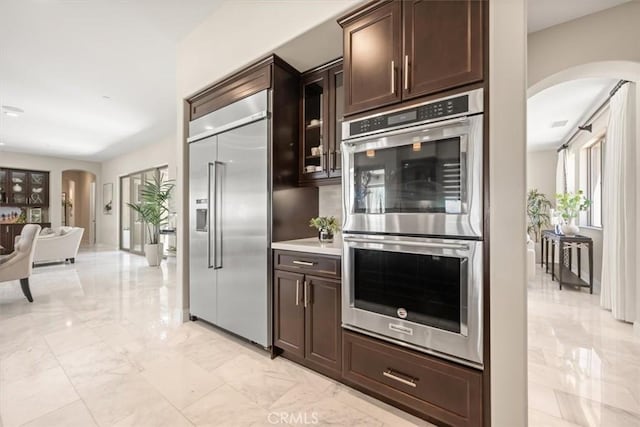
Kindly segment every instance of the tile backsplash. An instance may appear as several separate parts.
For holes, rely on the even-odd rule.
[[[337,219],[339,224],[342,224],[342,200],[341,185],[328,185],[319,187],[319,216],[333,216]]]

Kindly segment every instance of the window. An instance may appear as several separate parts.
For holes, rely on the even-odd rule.
[[[587,214],[588,225],[595,227],[602,227],[602,190],[603,168],[603,150],[605,142],[603,137],[587,148],[587,197],[593,202]]]

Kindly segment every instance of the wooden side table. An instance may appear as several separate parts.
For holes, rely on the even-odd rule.
[[[542,234],[541,245],[541,265],[545,267],[545,271],[549,274],[549,255],[551,255],[551,270],[552,280],[558,280],[560,290],[563,285],[568,285],[589,288],[591,294],[593,294],[593,241],[590,237],[579,235],[569,236],[556,234],[553,230],[544,230]],[[588,253],[589,275],[589,283],[585,282],[582,278],[582,262],[581,251],[583,246],[586,246]],[[577,252],[577,276],[572,270],[574,248]],[[556,266],[555,259],[556,245],[559,255],[558,274],[556,277]],[[551,246],[551,253],[549,253],[549,246]]]

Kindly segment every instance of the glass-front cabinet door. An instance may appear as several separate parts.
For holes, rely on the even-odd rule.
[[[121,200],[121,229],[120,248],[124,250],[131,250],[131,209],[128,205],[131,200],[130,196],[131,192],[130,191],[131,181],[129,175],[121,178],[120,182]]]
[[[301,158],[301,173],[302,181],[312,180],[326,177],[327,173],[325,160],[327,155],[324,138],[326,138],[325,131],[326,119],[328,106],[327,101],[327,87],[326,74],[322,72],[311,74],[305,77],[303,84],[303,116],[301,146],[300,154]]]
[[[46,189],[47,187],[47,177],[45,173],[41,172],[29,172],[28,175],[28,204],[36,206],[48,206],[47,193]]]
[[[27,172],[21,171],[9,171],[9,184],[11,191],[10,190],[9,204],[24,205],[28,203],[28,185]]]
[[[0,169],[0,205],[8,203],[8,171],[3,169]]]

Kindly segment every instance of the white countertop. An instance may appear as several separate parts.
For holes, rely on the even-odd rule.
[[[284,241],[276,242],[271,243],[272,249],[286,250],[309,253],[339,256],[342,256],[342,240],[341,236],[335,236],[333,243],[321,243],[317,237]]]

